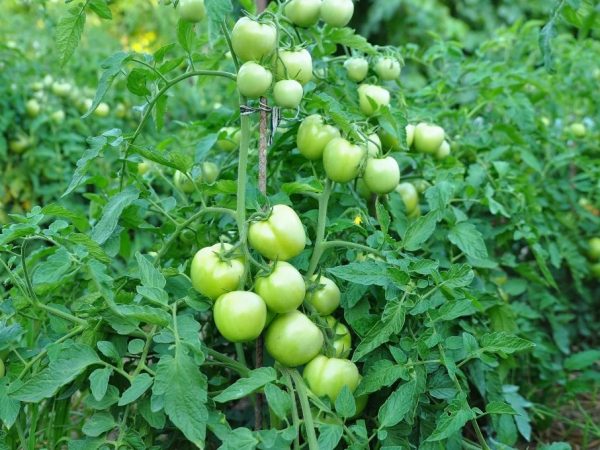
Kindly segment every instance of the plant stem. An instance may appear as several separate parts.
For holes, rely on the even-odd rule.
[[[306,436],[309,450],[317,450],[319,449],[311,411],[305,384],[302,378],[295,369],[288,369],[296,388],[300,402],[305,426]]]
[[[298,413],[296,397],[294,388],[291,379],[287,370],[283,370],[282,373],[284,382],[288,388],[288,392],[290,396],[292,404],[291,412],[292,416],[292,421],[294,428],[296,431],[296,436],[294,442],[294,450],[299,450],[300,446],[299,437],[300,439],[300,421]]]
[[[317,232],[315,242],[315,246],[311,258],[309,268],[307,274],[307,278],[310,278],[315,272],[321,257],[324,250],[323,245],[324,245],[325,231],[327,219],[327,212],[329,199],[333,188],[333,183],[327,178],[323,192],[319,195],[319,210],[317,226]]]
[[[377,250],[372,248],[365,245],[355,243],[347,241],[337,240],[333,241],[328,241],[323,243],[321,247],[323,252],[328,249],[336,247],[342,247],[351,248],[364,251],[379,256],[383,255]]]
[[[239,362],[217,351],[210,348],[211,347],[207,347],[203,350],[205,350],[207,354],[216,360],[221,362],[230,368],[238,372],[241,376],[245,377],[249,375],[250,370],[245,366]]]

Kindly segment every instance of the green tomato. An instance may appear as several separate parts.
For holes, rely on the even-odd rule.
[[[181,171],[177,170],[174,174],[173,179],[174,184],[177,189],[187,194],[192,193],[195,189],[195,185],[193,181],[189,178]]]
[[[600,261],[599,263],[595,263],[591,265],[590,266],[590,271],[596,278],[600,279]]]
[[[270,216],[265,220],[254,222],[249,227],[248,237],[250,245],[264,257],[273,260],[286,261],[298,255],[304,250],[306,243],[306,236],[304,228],[298,216],[294,210],[286,205],[279,204],[273,206]]]
[[[185,244],[192,244],[196,242],[196,233],[192,230],[188,228],[184,229],[183,229],[179,236],[180,240]]]
[[[571,124],[569,129],[572,134],[577,137],[583,137],[586,135],[587,131],[586,126],[582,123],[575,123]]]
[[[52,83],[51,90],[53,94],[59,97],[68,97],[73,88],[71,84],[67,82],[57,82],[59,81]]]
[[[348,141],[342,138],[334,138],[326,145],[323,155],[323,165],[328,178],[335,182],[344,183],[348,182],[356,178],[359,174],[361,163],[365,155],[365,149],[357,145],[352,144]]]
[[[62,110],[58,110],[54,112],[50,115],[50,119],[52,123],[59,124],[65,121],[65,112]]]
[[[37,100],[35,99],[31,99],[26,102],[25,107],[26,112],[29,117],[34,118],[38,116],[40,112],[41,108],[41,107]]]
[[[214,319],[217,328],[223,337],[231,342],[247,342],[255,339],[260,336],[265,326],[267,318],[267,309],[265,303],[262,298],[253,292],[241,291],[234,291],[222,295],[216,300],[213,311]]]
[[[377,133],[380,138],[382,145],[382,150],[387,151],[387,150],[392,151],[399,151],[403,149],[400,144],[400,140],[394,134],[387,132],[384,128],[380,128]]]
[[[407,146],[410,149],[413,144],[414,140],[415,125],[409,124],[405,127],[406,136]]]
[[[399,61],[394,58],[387,57],[383,57],[378,59],[375,65],[374,69],[381,80],[388,81],[399,79],[401,71],[401,67]]]
[[[414,139],[413,143],[417,152],[435,154],[443,143],[445,138],[445,132],[443,128],[439,126],[425,123],[420,123],[415,127],[414,134]]]
[[[205,17],[206,13],[205,7],[204,0],[179,0],[177,7],[178,12],[181,19],[185,21],[192,22],[199,22]]]
[[[143,175],[149,172],[152,168],[152,163],[148,161],[145,160],[137,164],[137,171],[139,175]]]
[[[272,24],[262,24],[247,17],[242,17],[236,23],[231,33],[231,38],[232,46],[236,55],[243,61],[252,61],[259,62],[273,53],[277,46],[277,30]]]
[[[344,66],[347,72],[348,77],[351,81],[358,82],[362,82],[366,77],[368,72],[369,66],[368,62],[365,58],[359,57],[353,57],[348,59],[344,62]]]
[[[17,138],[9,141],[9,149],[13,152],[18,154],[22,153],[29,148],[32,144],[32,140],[27,136],[21,133]]]
[[[219,167],[215,163],[211,162],[203,162],[201,165],[201,182],[208,184],[213,184],[218,178],[220,171]]]
[[[303,85],[307,84],[311,80],[313,75],[312,72],[313,68],[311,55],[305,48],[297,51],[291,50],[283,50],[278,52],[277,67],[276,75],[279,80],[288,79],[292,79],[297,81]]]
[[[383,108],[389,105],[391,100],[389,91],[380,86],[365,84],[361,84],[358,89],[360,111],[367,116],[372,116],[378,113]]]
[[[444,159],[449,156],[451,152],[451,148],[449,143],[445,140],[444,140],[438,149],[436,153],[436,158],[442,160],[440,159]]]
[[[354,12],[354,5],[352,0],[323,0],[321,7],[321,19],[330,26],[337,27],[345,27],[350,21]]]
[[[239,92],[244,96],[252,99],[256,99],[265,95],[271,86],[273,79],[272,74],[269,70],[254,62],[245,62],[240,68],[237,75],[237,84]]]
[[[299,128],[296,141],[298,149],[303,156],[310,160],[317,160],[322,158],[324,150],[328,143],[335,138],[340,138],[340,131],[333,126],[324,124],[321,116],[316,114],[307,117],[303,120]]]
[[[281,364],[288,367],[295,367],[306,364],[319,354],[322,348],[324,341],[324,337],[320,329],[305,315],[297,310],[275,317],[265,334],[265,343],[268,353],[277,361]]]
[[[408,182],[405,182],[398,184],[395,190],[398,194],[399,193],[404,204],[407,214],[409,215],[415,211],[419,205],[419,195],[414,185]]]
[[[120,119],[123,119],[127,117],[128,112],[127,107],[122,103],[120,102],[116,104],[115,111],[115,116]]]
[[[193,288],[203,295],[213,300],[223,294],[233,291],[238,288],[244,274],[245,267],[243,258],[239,257],[226,259],[225,254],[233,248],[230,244],[225,243],[203,248],[196,253],[192,260],[190,271],[190,275]]]
[[[350,333],[347,327],[332,316],[328,316],[326,319],[328,325],[332,330],[334,334],[333,346],[336,358],[347,358],[349,355],[351,350],[352,340]]]
[[[298,108],[303,96],[303,87],[297,80],[282,80],[275,83],[273,93],[275,103],[278,107],[294,109]]]
[[[588,241],[589,249],[589,257],[593,260],[600,260],[600,237],[593,237]]]
[[[97,107],[94,111],[95,116],[103,118],[108,116],[110,111],[110,108],[108,104],[104,102],[100,102]]]
[[[310,27],[314,25],[318,22],[320,16],[321,0],[292,0],[285,5],[284,14],[294,25],[301,27]]]
[[[329,315],[337,309],[340,304],[341,296],[341,292],[333,280],[323,276],[312,275],[311,281],[315,282],[315,285],[307,290],[306,300],[320,315],[325,316]]]
[[[3,378],[5,374],[5,367],[4,362],[1,358],[0,361],[0,378]]]
[[[378,156],[382,149],[382,143],[380,138],[375,132],[367,136],[367,141],[365,146],[366,152],[368,157],[374,158]]]
[[[393,191],[398,186],[400,179],[400,169],[396,160],[393,157],[390,156],[380,159],[371,158],[367,160],[365,170],[363,175],[364,181],[369,190],[376,194],[383,195]]]
[[[238,128],[232,127],[224,127],[219,130],[217,142],[216,140],[216,145],[219,150],[228,152],[236,150],[239,146],[241,138],[241,132]]]
[[[328,396],[333,404],[344,386],[347,386],[351,392],[355,392],[360,380],[360,375],[357,366],[352,362],[346,359],[332,358],[328,358],[323,355],[319,355],[308,363],[304,369],[303,375],[309,387],[314,394],[320,397]]]
[[[295,267],[288,263],[283,261],[279,261],[271,273],[266,276],[260,276],[256,279],[255,286],[255,291],[265,302],[270,311],[281,314],[295,310],[301,305],[304,299],[306,291],[305,283],[303,277]]]

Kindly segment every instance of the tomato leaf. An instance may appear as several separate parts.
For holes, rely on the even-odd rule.
[[[276,380],[277,375],[275,369],[271,367],[263,367],[252,371],[251,371],[249,376],[238,380],[214,398],[214,401],[222,403],[241,398],[246,396],[269,383]]]

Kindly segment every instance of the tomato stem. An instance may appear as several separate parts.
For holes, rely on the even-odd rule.
[[[319,448],[315,430],[306,387],[302,378],[296,369],[287,369],[289,372],[295,384],[299,399],[302,411],[305,427],[307,441],[309,450],[318,450]]]
[[[323,192],[319,195],[319,212],[317,226],[317,233],[315,241],[315,246],[312,254],[308,271],[306,277],[310,278],[315,272],[321,257],[324,250],[323,248],[327,218],[327,212],[329,199],[333,188],[333,183],[327,178]]]

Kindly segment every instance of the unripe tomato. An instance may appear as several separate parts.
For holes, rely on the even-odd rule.
[[[234,127],[224,127],[219,130],[219,135],[217,140],[216,145],[219,150],[226,151],[231,151],[236,150],[239,146],[241,138],[241,133],[239,129]]]
[[[72,89],[72,85],[70,83],[66,82],[57,82],[59,81],[52,83],[52,85],[51,90],[53,94],[59,97],[67,97],[70,93]]]
[[[369,66],[368,61],[361,57],[353,57],[346,60],[344,64],[349,79],[355,82],[362,82],[366,77],[368,72]]]
[[[589,257],[593,260],[599,260],[600,258],[600,237],[595,237],[590,239],[588,243],[589,247]]]
[[[328,316],[326,319],[328,326],[333,330],[334,336],[333,346],[336,358],[347,358],[350,353],[351,349],[352,339],[349,331],[347,327],[332,316]]]
[[[256,339],[262,332],[265,326],[267,318],[267,308],[262,298],[253,292],[243,291],[233,291],[220,296],[215,303],[213,312],[215,324],[221,335],[231,342],[246,342]]]
[[[219,175],[220,171],[219,167],[213,162],[208,161],[201,164],[201,182],[208,184],[213,184],[217,179]]]
[[[288,108],[295,109],[299,106],[303,96],[303,87],[297,80],[282,80],[275,83],[273,91],[274,100],[276,105],[282,108]]]
[[[4,362],[1,358],[0,361],[0,378],[3,378],[5,374],[5,367]]]
[[[31,89],[34,91],[41,91],[44,89],[44,85],[43,82],[35,82],[31,84]]]
[[[223,294],[237,289],[244,274],[244,260],[240,257],[225,259],[225,254],[232,249],[232,245],[225,243],[203,248],[196,253],[192,260],[190,271],[190,275],[193,288],[203,295],[213,300]]]
[[[91,98],[87,98],[80,102],[79,106],[78,106],[81,112],[84,113],[88,111],[91,107],[93,103],[93,101]]]
[[[431,187],[431,183],[423,179],[414,179],[412,183],[418,192],[422,194],[423,193],[428,189]]]
[[[425,123],[420,123],[415,127],[414,136],[414,142],[413,142],[415,149],[419,152],[432,154],[437,152],[443,142],[445,137],[445,133],[443,128],[439,126]]]
[[[368,116],[373,116],[383,108],[389,105],[391,100],[389,91],[380,86],[365,84],[361,84],[358,89],[359,101],[359,105],[362,113]]]
[[[270,216],[265,220],[255,222],[250,225],[248,235],[250,245],[264,257],[273,260],[286,261],[298,255],[304,250],[306,243],[306,236],[304,228],[298,216],[294,210],[286,205],[279,204],[273,206]]]
[[[316,160],[322,158],[324,149],[329,142],[335,138],[340,138],[340,131],[333,126],[324,124],[321,116],[316,114],[307,117],[303,120],[298,130],[296,142],[298,149],[303,156],[310,160]]]
[[[277,361],[281,364],[288,367],[296,367],[305,364],[310,361],[319,354],[323,345],[324,341],[323,335],[321,331],[309,318],[298,310],[295,310],[290,312],[276,317],[268,328],[265,334],[265,343],[268,353]]]
[[[364,181],[369,190],[380,195],[386,194],[393,191],[398,185],[400,178],[400,169],[396,160],[390,156],[380,159],[370,158],[367,161],[363,177]]]
[[[252,99],[256,99],[266,94],[272,83],[273,79],[272,74],[269,70],[254,62],[245,62],[240,68],[237,75],[237,84],[239,92],[244,96]]]
[[[128,112],[127,108],[126,107],[123,103],[120,102],[116,104],[115,111],[115,116],[118,118],[122,119],[126,117]]]
[[[41,108],[40,105],[36,99],[31,99],[26,102],[25,107],[26,112],[29,117],[34,118],[38,116],[40,112]]]
[[[305,283],[302,276],[295,267],[288,263],[283,261],[278,261],[272,272],[266,276],[260,276],[256,279],[255,286],[255,291],[265,302],[270,311],[281,314],[295,310],[301,305],[304,299],[306,291]]]
[[[58,124],[62,123],[65,119],[65,112],[62,110],[58,110],[54,112],[50,115],[50,119],[53,123]]]
[[[204,0],[179,0],[177,7],[179,13],[179,17],[183,20],[190,22],[199,22],[205,17],[206,13],[205,7]]]
[[[320,397],[328,396],[333,404],[344,386],[347,386],[351,392],[355,392],[360,380],[360,375],[357,367],[351,360],[335,358],[328,358],[323,355],[318,355],[305,366],[303,375],[309,387],[314,394]]]
[[[108,104],[104,102],[100,102],[97,107],[94,111],[94,115],[95,115],[102,118],[109,116],[110,108]]]
[[[354,5],[352,0],[323,0],[321,7],[321,19],[326,23],[334,27],[345,27],[350,21],[354,12]]]
[[[176,188],[181,191],[185,193],[191,193],[195,190],[195,186],[194,182],[187,177],[182,171],[176,170],[173,177],[173,181]]]
[[[231,34],[231,40],[234,51],[238,57],[243,61],[252,61],[259,62],[274,52],[277,46],[277,32],[275,27],[270,24],[262,24],[246,17],[241,17],[236,23]]]
[[[590,271],[596,278],[600,279],[600,261],[599,263],[595,263],[590,266]]]
[[[139,175],[143,175],[149,172],[152,168],[152,163],[149,161],[145,160],[137,164],[137,171]]]
[[[32,145],[32,141],[28,136],[24,135],[19,135],[17,138],[9,141],[9,149],[13,152],[18,154],[22,153],[26,150]]]
[[[402,150],[400,143],[400,141],[396,135],[389,132],[382,128],[378,129],[378,135],[380,138],[382,145],[382,150],[386,151],[389,150],[394,151],[398,151]]]
[[[414,185],[408,182],[403,182],[398,185],[395,190],[399,193],[401,197],[405,207],[406,211],[409,215],[418,207],[419,201],[419,195]]]
[[[309,27],[315,25],[318,21],[320,16],[321,0],[292,0],[285,5],[284,13],[289,20],[295,25],[301,27]]]
[[[342,138],[335,138],[326,145],[323,155],[323,165],[328,178],[335,182],[344,183],[348,182],[356,178],[359,174],[360,166],[365,154],[365,149],[357,145],[352,144],[348,141]]]
[[[409,124],[405,127],[406,136],[407,146],[410,149],[413,144],[414,141],[415,125]]]
[[[382,149],[382,143],[380,138],[375,132],[367,136],[367,141],[365,146],[368,157],[374,158],[378,156]]]
[[[542,116],[540,120],[545,127],[549,127],[551,123],[550,119],[548,117],[544,116]]]
[[[313,75],[312,72],[313,68],[311,54],[305,49],[299,50],[285,50],[278,52],[277,67],[276,75],[278,79],[292,79],[297,81],[303,85],[307,84],[311,80]]]
[[[451,148],[449,143],[445,140],[444,140],[438,149],[436,153],[436,158],[439,159],[444,159],[449,156],[451,152]]]
[[[401,67],[399,61],[394,58],[387,57],[383,57],[378,59],[375,65],[374,69],[381,80],[388,81],[398,79],[400,75],[401,71]]]
[[[341,293],[334,281],[326,277],[322,276],[313,275],[311,280],[317,284],[307,290],[306,300],[320,315],[325,316],[330,315],[340,305]]]
[[[48,74],[43,78],[42,83],[44,86],[49,87],[53,84],[54,80],[52,76],[49,74]]]
[[[585,136],[587,131],[586,126],[582,123],[575,123],[571,124],[569,129],[572,134],[577,137],[583,137]]]
[[[180,240],[185,244],[192,244],[196,242],[196,233],[192,230],[188,228],[184,228],[186,229],[183,229],[179,236]]]

